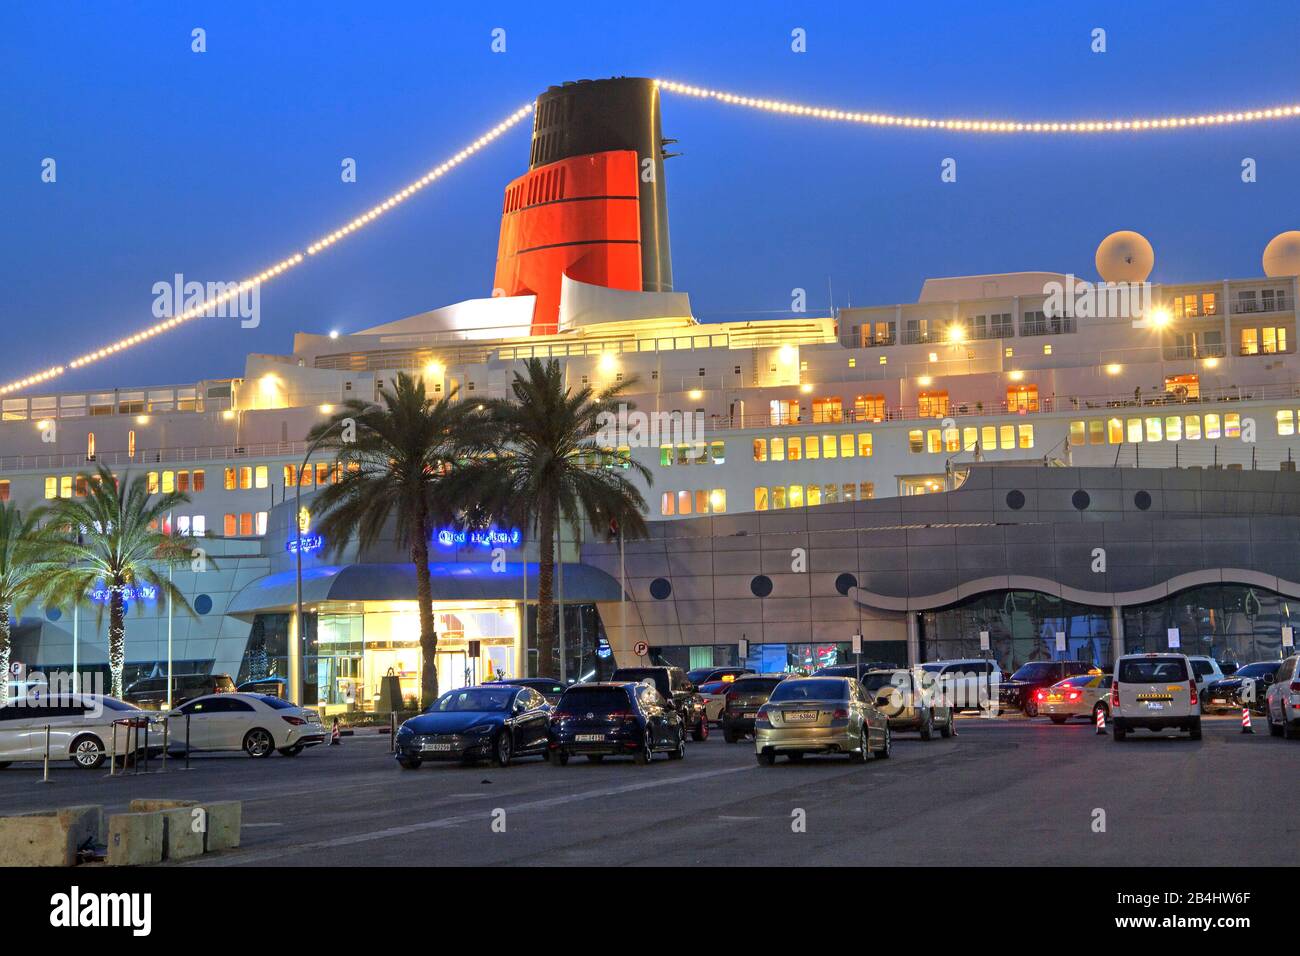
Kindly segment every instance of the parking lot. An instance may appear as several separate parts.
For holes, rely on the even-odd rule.
[[[393,763],[386,736],[360,731],[337,747],[315,747],[296,757],[195,756],[188,772],[176,761],[164,772],[116,777],[59,763],[43,785],[39,764],[20,764],[0,772],[0,804],[8,813],[93,802],[117,812],[136,796],[243,800],[243,847],[189,865],[692,864],[726,864],[736,852],[745,864],[1180,865],[1232,862],[1287,865],[1294,860],[1290,806],[1300,766],[1300,744],[1270,737],[1260,720],[1252,736],[1242,735],[1236,717],[1206,718],[1204,740],[1138,733],[1119,745],[1082,722],[1059,727],[1042,720],[961,718],[956,739],[921,742],[915,734],[897,734],[891,759],[852,765],[844,758],[817,758],[760,768],[750,743],[727,745],[716,732],[705,742],[690,744],[684,762],[659,757],[643,768],[628,761],[572,761],[563,769],[529,758],[504,769],[439,763],[404,772]]]

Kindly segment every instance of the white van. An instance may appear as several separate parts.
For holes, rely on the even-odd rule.
[[[1123,741],[1129,731],[1141,728],[1156,731],[1172,728],[1188,732],[1192,739],[1201,739],[1201,711],[1195,673],[1187,656],[1176,653],[1162,652],[1121,656],[1115,663],[1110,702],[1113,738],[1117,742]]]
[[[46,727],[49,726],[49,751],[51,760],[71,759],[76,766],[85,769],[98,769],[113,750],[113,735],[116,734],[116,754],[123,755],[131,745],[128,726],[114,722],[147,717],[144,712],[130,704],[108,696],[75,694],[69,695],[29,697],[10,701],[0,709],[0,770],[14,762],[43,760],[47,741]],[[144,731],[140,731],[139,742],[143,746]],[[157,738],[161,746],[161,732]]]

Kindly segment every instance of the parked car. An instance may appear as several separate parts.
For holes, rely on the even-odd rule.
[[[1262,714],[1266,711],[1266,697],[1268,688],[1274,681],[1283,661],[1277,660],[1251,663],[1240,667],[1230,676],[1209,682],[1202,695],[1204,713],[1236,712],[1246,705],[1254,712]]]
[[[1266,699],[1266,711],[1270,734],[1275,736],[1283,735],[1288,739],[1300,739],[1300,676],[1297,666],[1300,661],[1300,656],[1293,655],[1283,660],[1272,684],[1269,686]]]
[[[1010,678],[1000,684],[998,692],[1000,708],[1020,710],[1026,717],[1038,717],[1038,691],[1046,689],[1068,677],[1102,673],[1090,662],[1067,660],[1043,660],[1027,662],[1015,671]]]
[[[669,666],[621,667],[614,671],[610,682],[639,682],[649,680],[666,702],[677,711],[693,740],[700,741],[707,739],[709,731],[704,702],[699,696],[695,687],[681,668]]]
[[[720,721],[722,712],[725,706],[727,692],[734,682],[734,681],[715,680],[698,685],[697,692],[704,706],[706,719],[712,722]]]
[[[237,692],[264,694],[283,699],[288,699],[287,689],[288,683],[286,679],[281,677],[268,677],[264,678],[246,681],[240,684],[235,688]]]
[[[325,740],[325,729],[317,712],[268,695],[232,691],[198,697],[167,713],[168,750],[184,754],[187,747],[192,752],[243,751],[251,757],[268,757],[274,750],[285,756],[297,756],[304,748],[320,744]]]
[[[1202,737],[1199,695],[1191,663],[1185,655],[1166,652],[1125,655],[1116,660],[1110,702],[1114,741],[1123,742],[1130,731],[1143,728],[1157,732],[1171,728],[1188,732],[1194,740]]]
[[[686,675],[689,682],[697,687],[707,683],[718,681],[730,682],[740,675],[754,673],[752,668],[741,666],[731,666],[727,667],[716,667],[696,668],[688,671]]]
[[[541,694],[549,704],[553,705],[559,700],[565,689],[564,685],[557,679],[547,678],[537,678],[521,677],[523,678],[493,680],[485,681],[483,686],[490,686],[500,684],[532,688]]]
[[[640,682],[610,682],[573,685],[569,687],[550,716],[550,758],[553,766],[564,767],[571,756],[580,755],[597,764],[607,756],[632,756],[635,762],[642,765],[650,763],[655,753],[666,752],[671,760],[685,757],[686,728],[678,711],[652,684]]]
[[[891,732],[904,731],[918,731],[922,740],[931,740],[935,730],[944,738],[952,737],[954,714],[952,708],[938,695],[927,693],[922,686],[922,681],[915,670],[904,668],[880,668],[864,674],[860,682],[877,707],[887,718]]]
[[[890,756],[891,738],[888,718],[877,709],[868,694],[856,679],[848,677],[787,678],[775,687],[755,718],[755,756],[760,765],[772,766],[779,754],[798,762],[807,753],[845,753],[856,763],[865,762],[870,753],[885,759]]]
[[[736,743],[741,737],[754,734],[754,722],[760,707],[767,702],[773,689],[790,675],[782,673],[769,674],[748,674],[738,678],[729,687],[725,696],[725,705],[721,715],[721,722],[725,743]]]
[[[1109,720],[1110,710],[1109,699],[1113,680],[1110,675],[1098,674],[1086,674],[1069,677],[1034,693],[1037,713],[1050,717],[1053,723],[1064,724],[1070,717],[1083,717],[1095,723],[1098,711],[1103,712]]]
[[[864,674],[876,670],[894,670],[898,665],[889,662],[881,661],[862,661],[861,663],[828,665],[813,672],[810,676],[816,677],[827,676],[833,676],[852,677],[860,680]]]
[[[1188,659],[1193,669],[1193,673],[1197,682],[1198,695],[1204,700],[1208,684],[1221,679],[1225,676],[1217,660],[1209,656],[1197,655],[1189,655]]]
[[[404,769],[417,769],[424,760],[452,760],[469,763],[488,758],[499,767],[506,767],[517,757],[533,755],[546,756],[548,751],[550,706],[543,694],[533,687],[501,683],[491,683],[450,691],[440,696],[422,714],[404,721],[398,730],[395,742],[397,763]]]
[[[17,761],[43,760],[46,747],[46,726],[49,726],[50,759],[69,759],[80,769],[96,769],[112,754],[125,755],[133,745],[145,746],[144,730],[133,738],[127,722],[134,720],[140,728],[149,720],[148,715],[136,706],[108,696],[84,694],[13,698],[0,709],[0,770]]]
[[[926,662],[920,665],[921,672],[920,677],[925,691],[943,694],[945,703],[956,711],[969,710],[989,710],[996,706],[999,696],[999,687],[1003,677],[999,664],[989,659],[969,658]]]
[[[172,676],[172,708],[178,707],[190,700],[207,695],[235,692],[236,688],[233,679],[227,674],[185,674]],[[167,705],[167,680],[165,676],[145,678],[134,682],[126,688],[123,696],[126,701],[146,710],[164,710]]]

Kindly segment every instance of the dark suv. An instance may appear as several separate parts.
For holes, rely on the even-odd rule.
[[[1038,716],[1036,693],[1064,679],[1100,671],[1092,663],[1081,661],[1059,660],[1055,661],[1034,661],[1024,664],[999,686],[999,704],[1001,708],[1020,709],[1027,718]]]
[[[704,702],[682,668],[672,666],[618,667],[611,678],[611,682],[632,682],[651,681],[660,694],[677,712],[694,741],[706,740],[708,734],[708,723]]]
[[[727,689],[724,708],[720,716],[724,738],[727,743],[736,743],[741,737],[754,734],[754,724],[758,709],[766,703],[774,688],[790,675],[780,674],[749,674],[738,677]]]
[[[172,676],[172,707],[178,707],[192,699],[205,695],[235,692],[234,680],[227,674],[185,674]],[[134,682],[125,690],[123,697],[126,701],[146,710],[161,710],[167,706],[167,680],[165,676],[145,678]]]

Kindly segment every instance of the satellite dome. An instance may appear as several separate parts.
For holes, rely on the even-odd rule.
[[[1154,265],[1154,251],[1148,240],[1137,232],[1124,230],[1111,233],[1098,246],[1095,258],[1097,271],[1103,280],[1110,283],[1129,282],[1143,282],[1149,277]]]
[[[1279,234],[1267,244],[1262,257],[1263,270],[1266,276],[1277,277],[1300,275],[1300,231],[1293,230]]]

